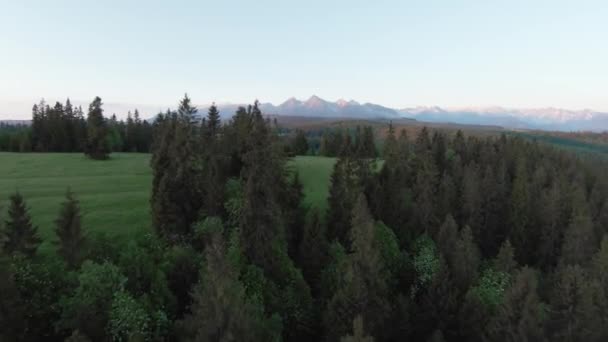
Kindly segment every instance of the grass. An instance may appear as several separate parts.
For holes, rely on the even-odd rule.
[[[337,158],[308,156],[298,156],[291,161],[290,165],[298,171],[300,179],[303,185],[305,199],[305,203],[310,206],[315,206],[324,212],[327,207],[327,202],[328,190],[330,182],[330,177]]]
[[[149,200],[151,184],[151,171],[149,167],[150,154],[122,153],[113,153],[111,159],[106,161],[96,161],[85,158],[82,154],[58,153],[0,153],[0,217],[5,218],[8,196],[18,190],[24,197],[28,205],[35,225],[39,226],[39,234],[43,239],[42,252],[50,250],[54,239],[54,223],[68,187],[76,194],[81,203],[83,218],[83,224],[88,234],[95,232],[105,232],[110,237],[128,239],[133,233],[150,227],[151,223],[149,207]],[[298,170],[304,189],[306,203],[325,210],[330,175],[335,162],[334,158],[300,156],[293,159],[288,165]]]

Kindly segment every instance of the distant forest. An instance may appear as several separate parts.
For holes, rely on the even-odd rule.
[[[150,121],[142,120],[136,108],[133,113],[128,112],[126,120],[118,120],[115,114],[108,118],[103,117],[102,122],[93,124],[91,116],[97,110],[102,109],[101,99],[93,101],[90,105],[86,119],[82,107],[74,107],[68,98],[65,104],[58,102],[52,107],[43,101],[33,106],[31,125],[0,123],[0,151],[17,152],[84,152],[87,147],[87,127],[97,126],[103,136],[106,152],[149,152],[152,144],[154,127],[157,120],[162,120],[167,113],[160,113]],[[304,155],[308,154],[335,157],[339,155],[345,138],[351,139],[355,149],[361,156],[372,158],[377,156],[372,126],[358,126],[352,129],[326,129],[315,131],[297,129],[293,130],[278,127],[274,124],[280,136],[285,152],[289,155]]]
[[[255,105],[241,108],[225,123],[213,105],[202,120],[186,95],[176,111],[167,111],[154,122],[150,147],[153,176],[150,208],[154,227],[123,244],[84,235],[77,196],[68,191],[56,221],[56,256],[38,256],[39,238],[24,197],[13,193],[1,236],[0,281],[0,340],[14,341],[430,341],[608,341],[608,180],[605,176],[607,162],[599,158],[588,158],[515,136],[467,137],[460,131],[452,135],[422,129],[414,138],[390,128],[379,154],[367,130],[325,138],[325,148],[337,157],[331,178],[327,212],[305,205],[299,175],[286,167],[288,152],[279,131]],[[86,154],[96,155],[99,138],[101,100],[93,102],[88,118]],[[56,140],[31,136],[33,149],[52,150],[48,145],[35,145]],[[299,152],[308,151],[299,131],[293,141]],[[384,159],[379,171],[374,167],[377,154]]]
[[[86,149],[87,129],[87,119],[81,107],[74,107],[68,98],[65,104],[58,102],[51,106],[43,101],[33,106],[31,125],[12,125],[4,123],[0,124],[0,151],[23,152],[82,152]],[[141,119],[137,110],[132,113],[128,112],[126,120],[118,120],[114,114],[109,118],[104,119],[105,138],[111,152],[149,152],[152,138],[152,125],[146,121]],[[94,100],[89,109],[89,113],[96,108]]]

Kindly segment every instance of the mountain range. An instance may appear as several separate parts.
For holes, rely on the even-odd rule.
[[[278,105],[274,105],[270,103],[261,103],[260,107],[264,114],[275,115],[333,118],[379,119],[388,119],[409,118],[424,122],[434,122],[463,124],[500,126],[511,129],[533,129],[567,131],[608,131],[608,113],[593,111],[588,109],[577,111],[555,108],[514,109],[499,107],[458,108],[426,107],[419,107],[395,109],[371,103],[362,103],[352,100],[348,101],[341,99],[334,102],[325,100],[313,94],[308,100],[299,100],[293,97]],[[241,105],[235,104],[218,104],[219,110],[228,118]]]
[[[448,123],[471,125],[480,125],[499,126],[509,129],[533,129],[563,131],[608,131],[608,113],[590,110],[569,110],[557,108],[547,108],[515,109],[499,107],[446,108],[437,106],[427,107],[416,107],[396,109],[372,103],[360,103],[356,101],[340,99],[334,102],[325,100],[314,95],[306,100],[299,100],[292,97],[280,104],[264,103],[260,104],[262,112],[267,115],[309,117],[314,118],[395,119],[408,118],[423,122]],[[138,108],[144,117],[152,117],[162,109],[167,107],[159,106],[106,103],[105,113],[125,114],[129,109]],[[223,118],[228,120],[242,104],[234,103],[222,103],[217,105]],[[199,105],[199,113],[204,114],[208,105]]]

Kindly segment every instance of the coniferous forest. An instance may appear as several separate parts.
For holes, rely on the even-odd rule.
[[[41,104],[34,108],[33,122],[18,150],[81,152],[94,159],[109,159],[112,151],[151,151],[152,187],[149,206],[153,226],[120,245],[106,238],[87,235],[77,194],[66,188],[65,200],[58,206],[53,254],[44,256],[38,249],[41,239],[31,217],[26,197],[15,191],[3,212],[0,239],[0,341],[485,341],[608,341],[608,184],[605,160],[567,151],[514,136],[500,135],[482,137],[423,129],[414,137],[390,127],[379,152],[372,128],[327,134],[321,139],[320,154],[337,157],[331,177],[327,210],[305,204],[301,178],[288,164],[289,155],[308,153],[310,146],[303,131],[297,131],[288,148],[277,127],[260,110],[257,103],[239,108],[230,120],[222,120],[215,105],[203,113],[185,95],[177,109],[160,114],[152,124],[141,120],[137,112],[125,122],[104,118],[101,99],[94,99],[87,111],[59,103],[52,107]]]

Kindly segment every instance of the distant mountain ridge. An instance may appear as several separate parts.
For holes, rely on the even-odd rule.
[[[302,116],[314,117],[372,119],[377,118],[397,118],[401,117],[400,113],[396,110],[375,104],[369,103],[362,104],[353,100],[347,101],[343,99],[333,102],[325,100],[315,95],[304,101],[299,100],[293,97],[278,105],[274,105],[271,103],[261,103],[260,108],[264,114],[269,115]],[[218,108],[223,116],[231,116],[238,107],[243,105],[233,104],[217,104]]]
[[[533,129],[567,131],[608,131],[608,113],[594,111],[587,109],[577,111],[555,108],[510,109],[501,107],[459,108],[424,107],[403,108],[398,111],[401,115],[421,121],[434,122],[447,122],[463,124],[497,125],[513,129]]]
[[[499,126],[510,129],[534,129],[564,131],[603,131],[608,130],[608,113],[593,111],[588,109],[577,111],[555,108],[512,109],[500,107],[445,108],[436,106],[395,109],[371,103],[362,104],[353,100],[347,101],[343,99],[331,102],[314,95],[305,101],[299,100],[293,97],[278,105],[267,103],[259,104],[263,113],[270,115],[278,115],[312,117],[370,119],[386,119],[409,118],[424,122],[435,122],[471,125],[480,125]],[[219,109],[225,117],[231,116],[240,105],[234,104],[219,104]]]
[[[531,129],[561,131],[608,131],[608,113],[586,109],[582,110],[569,110],[551,107],[547,108],[516,109],[497,107],[446,108],[437,106],[423,107],[415,107],[396,109],[372,103],[360,103],[354,100],[348,100],[340,99],[334,102],[325,100],[318,96],[314,95],[306,100],[300,100],[292,97],[277,105],[270,103],[261,103],[260,108],[264,114],[276,116],[292,116],[317,118],[392,119],[408,118],[423,122],[448,123],[467,125],[499,126],[508,129]],[[144,118],[154,118],[156,114],[164,108],[172,108],[176,106],[165,106],[139,105],[119,103],[107,103],[105,110],[105,115],[112,113],[123,114],[122,118],[126,117],[127,110],[138,108]],[[247,104],[231,103],[221,103],[217,105],[220,111],[220,115],[226,120],[230,118],[240,106],[247,106]],[[198,105],[200,115],[205,115],[209,105]],[[30,120],[2,120],[6,123],[10,122],[14,124],[18,122],[27,124]]]

